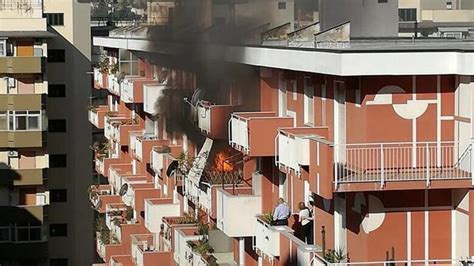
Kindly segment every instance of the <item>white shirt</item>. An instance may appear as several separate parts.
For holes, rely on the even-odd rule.
[[[310,217],[309,211],[306,207],[305,209],[300,210],[299,215],[299,220],[301,224],[303,226],[309,223],[314,218]]]

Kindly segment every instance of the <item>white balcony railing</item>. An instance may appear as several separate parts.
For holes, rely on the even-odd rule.
[[[249,150],[248,127],[248,121],[239,117],[233,114],[229,122],[230,123],[229,128],[230,133],[229,140],[229,141],[231,145],[235,145],[241,147],[244,151],[248,151]]]
[[[261,213],[261,197],[252,194],[249,187],[250,193],[246,194],[241,194],[233,195],[224,189],[218,187],[216,194],[216,199],[217,227],[229,237],[245,237],[254,236],[256,231],[256,215]],[[240,210],[237,212],[234,210]]]
[[[101,71],[99,70],[101,69],[94,69],[94,80],[95,82],[98,86],[103,87],[103,75]]]
[[[157,115],[158,113],[158,109],[157,107],[159,98],[163,96],[165,91],[165,90],[169,88],[168,85],[164,84],[159,84],[161,85],[144,85],[143,88],[144,105],[143,106],[144,112],[145,112],[152,115]]]
[[[275,160],[280,167],[285,167],[294,171],[298,176],[301,172],[301,166],[304,165],[306,166],[310,164],[310,150],[310,139],[288,134],[280,130],[276,141],[276,151]]]
[[[95,110],[89,110],[88,113],[89,117],[89,121],[94,125],[97,127],[99,124],[99,116],[97,111]]]
[[[108,80],[109,90],[110,92],[116,94],[116,95],[120,95],[120,85],[118,81],[118,79],[115,75],[111,74],[108,75]]]
[[[161,225],[163,224],[162,219],[164,217],[172,217],[180,215],[180,206],[179,201],[175,201],[175,202],[171,199],[166,199],[144,199],[144,206],[145,216],[144,218],[145,222],[145,226],[151,233],[159,234],[161,230]]]
[[[126,79],[121,83],[120,90],[120,99],[126,103],[132,103],[134,100],[134,81],[132,80]]]
[[[165,153],[161,153],[157,151],[153,150],[152,149],[151,156],[151,169],[153,169],[155,173],[159,173],[164,167],[164,159]]]
[[[36,205],[44,206],[45,205],[49,205],[50,203],[50,195],[49,191],[45,191],[47,192],[37,193],[36,194]]]
[[[257,218],[256,229],[256,236],[255,240],[256,248],[259,252],[271,258],[280,256],[280,233],[289,231],[289,228],[285,226],[272,226],[259,218]]]
[[[197,105],[198,121],[198,127],[203,131],[207,133],[211,133],[211,105],[205,105],[201,102]]]
[[[341,162],[335,165],[336,184],[341,183],[368,182],[380,182],[382,187],[385,182],[394,181],[424,181],[429,185],[430,181],[435,180],[471,179],[471,169],[473,161],[471,144],[460,147],[458,143],[454,142],[428,142],[426,143],[389,143],[336,145],[334,152],[336,162]]]

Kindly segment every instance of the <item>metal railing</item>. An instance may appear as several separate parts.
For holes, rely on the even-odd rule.
[[[249,137],[248,125],[248,121],[245,119],[237,115],[233,114],[232,114],[231,118],[228,123],[228,127],[229,143],[232,147],[237,146],[241,147],[247,154],[249,151],[249,142],[248,135]]]
[[[43,0],[2,0],[4,1],[0,1],[0,10],[23,10],[28,11],[34,9],[42,9],[43,7]]]
[[[471,155],[472,146],[470,143],[465,147],[460,147],[457,142],[426,142],[422,143],[391,143],[357,144],[336,145],[334,150],[335,162],[335,183],[374,182],[380,182],[382,187],[386,181],[425,181],[428,186],[431,180],[466,179],[471,178],[471,164],[472,160]]]

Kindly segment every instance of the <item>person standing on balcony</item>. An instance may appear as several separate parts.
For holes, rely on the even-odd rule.
[[[300,210],[299,213],[299,221],[301,225],[302,231],[302,235],[301,233],[302,238],[301,240],[306,242],[308,244],[313,244],[313,229],[312,231],[313,225],[313,221],[314,219],[312,213],[309,209],[304,203],[305,202],[300,202],[298,206]]]
[[[290,215],[290,210],[288,206],[283,198],[280,198],[277,206],[276,207],[274,212],[273,215],[274,224],[277,225],[288,225],[288,219]]]

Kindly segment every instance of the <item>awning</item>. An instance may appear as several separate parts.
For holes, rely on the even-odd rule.
[[[206,140],[203,145],[198,155],[195,159],[191,168],[187,176],[187,179],[198,187],[199,183],[202,174],[205,167],[212,147],[213,141],[212,139],[208,138],[206,138]]]

